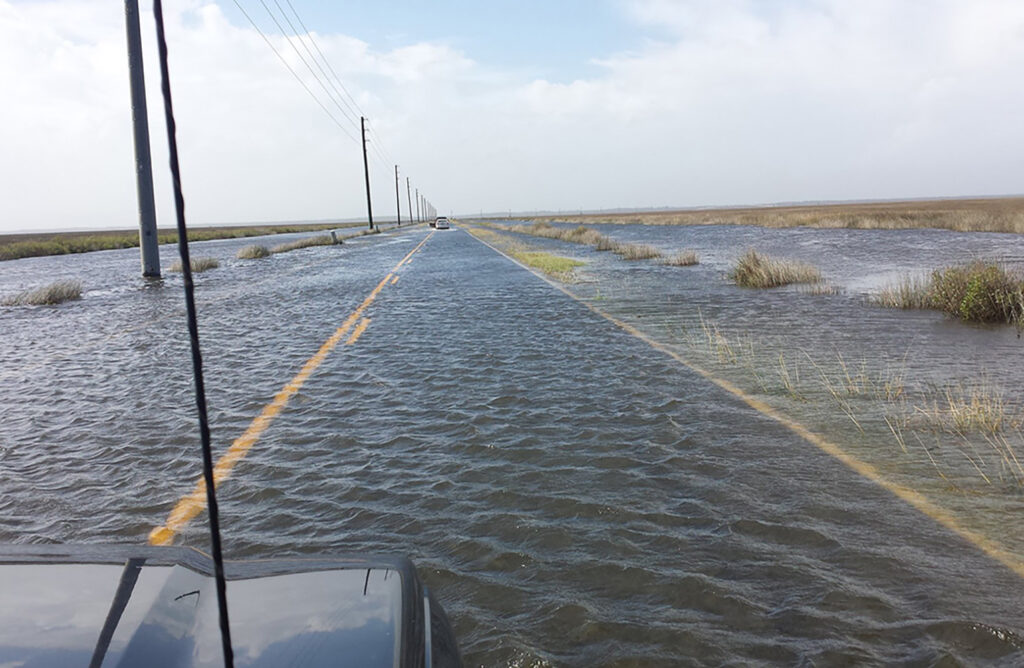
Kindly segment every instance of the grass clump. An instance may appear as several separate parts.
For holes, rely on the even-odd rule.
[[[872,302],[881,306],[893,308],[938,310],[965,322],[1014,324],[1019,330],[1024,329],[1024,278],[995,263],[975,261],[964,265],[956,265],[935,270],[929,277],[906,277],[894,285],[885,288],[872,298]]]
[[[573,271],[576,267],[583,266],[583,262],[569,258],[554,255],[549,253],[537,251],[518,251],[512,253],[513,257],[527,266],[537,269],[546,274],[559,280],[566,281],[573,280]]]
[[[646,244],[617,244],[612,250],[624,259],[629,260],[636,260],[653,259],[662,257],[662,253],[656,247]]]
[[[208,257],[190,258],[190,265],[192,273],[198,273],[219,267],[219,262],[216,258]],[[175,260],[169,268],[170,272],[181,272],[183,268],[182,264],[180,260]]]
[[[822,280],[820,270],[812,265],[797,261],[774,258],[759,253],[752,249],[741,255],[728,277],[741,287],[765,288],[777,287],[795,283],[816,283]]]
[[[61,280],[38,288],[24,291],[3,299],[0,304],[4,306],[37,305],[55,305],[68,301],[81,299],[82,283],[76,280]]]
[[[922,309],[931,308],[930,289],[930,282],[927,277],[919,276],[905,276],[895,283],[885,287],[881,291],[870,298],[871,303],[888,308],[911,309]]]
[[[269,257],[272,254],[266,246],[255,244],[242,247],[236,254],[237,259],[257,259]]]
[[[308,237],[285,243],[274,246],[271,250],[272,253],[282,253],[304,248],[316,246],[333,245],[334,241],[330,235],[316,235],[318,236]],[[364,234],[370,234],[367,230]]]
[[[824,282],[810,284],[801,291],[807,294],[814,296],[833,296],[842,294],[842,290],[840,287],[830,283]]]
[[[663,263],[670,266],[691,266],[699,264],[699,258],[696,252],[692,250],[688,250],[676,254],[665,259]]]
[[[1010,275],[1001,265],[976,261],[966,265],[943,268],[932,273],[930,295],[934,307],[967,322],[1012,322],[1020,320],[1021,315],[1015,308],[1021,301],[1020,296],[1024,287],[1024,282],[1018,277]]]
[[[1020,426],[1020,419],[1007,404],[1001,390],[985,382],[971,387],[946,387],[938,397],[913,407],[913,412],[905,422],[905,426],[921,429],[931,429],[962,434],[973,432],[995,434],[1006,428],[1014,428]]]

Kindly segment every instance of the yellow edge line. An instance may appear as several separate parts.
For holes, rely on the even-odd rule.
[[[275,418],[358,320],[400,268],[427,242],[434,232],[430,233],[394,267],[342,324],[305,363],[301,369],[274,397],[253,420],[243,434],[237,438],[216,463],[213,472],[215,489],[230,475],[235,465],[244,457]],[[163,525],[155,527],[149,534],[149,543],[153,545],[169,545],[177,534],[206,507],[206,486],[203,478],[199,478],[192,491],[181,498],[172,510]],[[347,343],[354,343],[370,323],[364,317]]]
[[[1024,578],[1024,560],[997,542],[964,526],[948,512],[931,501],[921,493],[885,478],[877,468],[847,452],[840,447],[761,401],[749,395],[735,385],[698,366],[636,328],[601,310],[552,280],[516,260],[486,241],[470,234],[476,240],[537,276],[574,300],[633,336],[639,339],[738,398],[755,410],[781,424],[860,475],[885,489],[941,525],[959,535],[993,559],[1004,565],[1019,576]]]

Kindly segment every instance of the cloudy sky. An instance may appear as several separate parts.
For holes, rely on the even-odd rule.
[[[191,224],[357,217],[366,214],[358,130],[299,59],[311,42],[287,41],[300,17],[359,109],[371,119],[374,213],[395,215],[394,162],[444,213],[746,204],[792,201],[1008,194],[1024,192],[1024,85],[1024,1],[1004,0],[543,0],[327,2],[315,0],[166,0],[168,31],[187,211]],[[0,231],[133,226],[137,220],[122,3],[111,0],[0,0]],[[141,0],[160,225],[173,225],[150,2]],[[334,118],[296,80],[245,16],[246,12]]]

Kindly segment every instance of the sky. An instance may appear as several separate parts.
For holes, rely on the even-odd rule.
[[[187,216],[191,225],[356,218],[367,212],[357,118],[370,118],[370,172],[375,217],[395,217],[395,165],[400,165],[402,215],[406,217],[405,177],[443,213],[715,206],[804,201],[993,195],[1024,193],[1024,86],[1024,2],[1015,0],[506,0],[474,1],[166,0],[165,11]],[[0,232],[135,226],[137,214],[123,3],[107,0],[0,0]],[[159,225],[174,225],[151,4],[142,0],[142,27]],[[335,75],[353,101],[335,104]],[[329,67],[313,62],[305,49],[322,51]]]

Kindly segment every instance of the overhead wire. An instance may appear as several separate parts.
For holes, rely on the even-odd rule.
[[[329,60],[325,56],[314,38],[312,32],[306,26],[292,4],[290,0],[285,0],[308,37],[334,77],[337,84],[345,94],[359,116],[367,116],[359,106],[331,65]]]
[[[289,44],[334,105],[354,126],[360,123],[354,116],[364,119],[366,116],[347,90],[314,38],[312,32],[308,29],[290,0],[286,1],[302,31],[298,30],[278,0],[272,0],[293,34],[285,36]],[[375,139],[369,140],[371,156],[384,167],[390,170],[395,161],[388,156],[377,133],[371,127],[368,119],[366,119],[367,128]],[[259,1],[282,33],[286,32],[283,26],[264,0]],[[294,44],[297,39],[308,56],[308,61]],[[320,59],[315,56],[305,41],[312,43]],[[324,70],[321,59],[333,73],[334,79]],[[314,71],[310,61],[317,67],[323,78]],[[333,96],[327,86],[335,92]],[[348,98],[342,94],[343,89]]]
[[[273,44],[267,36],[237,0],[233,0],[234,4],[241,12],[270,48],[285,67],[314,100],[340,129],[347,136],[358,145],[359,141],[334,115],[313,92],[309,87],[295,71]]]
[[[355,123],[355,120],[349,116],[347,111],[335,100],[324,81],[313,69],[309,62],[295,44],[291,36],[289,36],[275,14],[271,10],[264,0],[259,1],[280,31],[288,43],[313,77],[323,90],[331,102],[350,122]]]
[[[264,0],[258,0],[311,76],[315,79],[332,105],[353,128],[358,133],[361,120],[366,124],[366,141],[369,145],[368,155],[383,168],[390,171],[397,163],[384,146],[379,135],[324,53],[313,34],[306,25],[290,0],[284,0],[302,31],[297,28],[278,0],[272,0],[280,15],[291,30],[289,35],[278,17]],[[361,141],[338,118],[293,68],[238,0],[233,0],[234,4],[242,13],[292,75],[342,131],[358,145]],[[305,54],[296,46],[295,41],[300,43]],[[307,40],[312,46],[319,58],[310,49]]]
[[[365,116],[355,103],[346,98],[339,89],[338,84],[344,88],[336,74],[333,81],[321,64],[322,60],[330,69],[330,64],[316,42],[312,32],[308,30],[292,4],[288,1],[288,5],[302,29],[301,33],[295,27],[280,4],[279,0],[274,0],[274,2],[312,59],[337,95],[339,99],[345,106],[354,118]],[[310,41],[319,55],[319,59],[314,56],[304,40]]]

